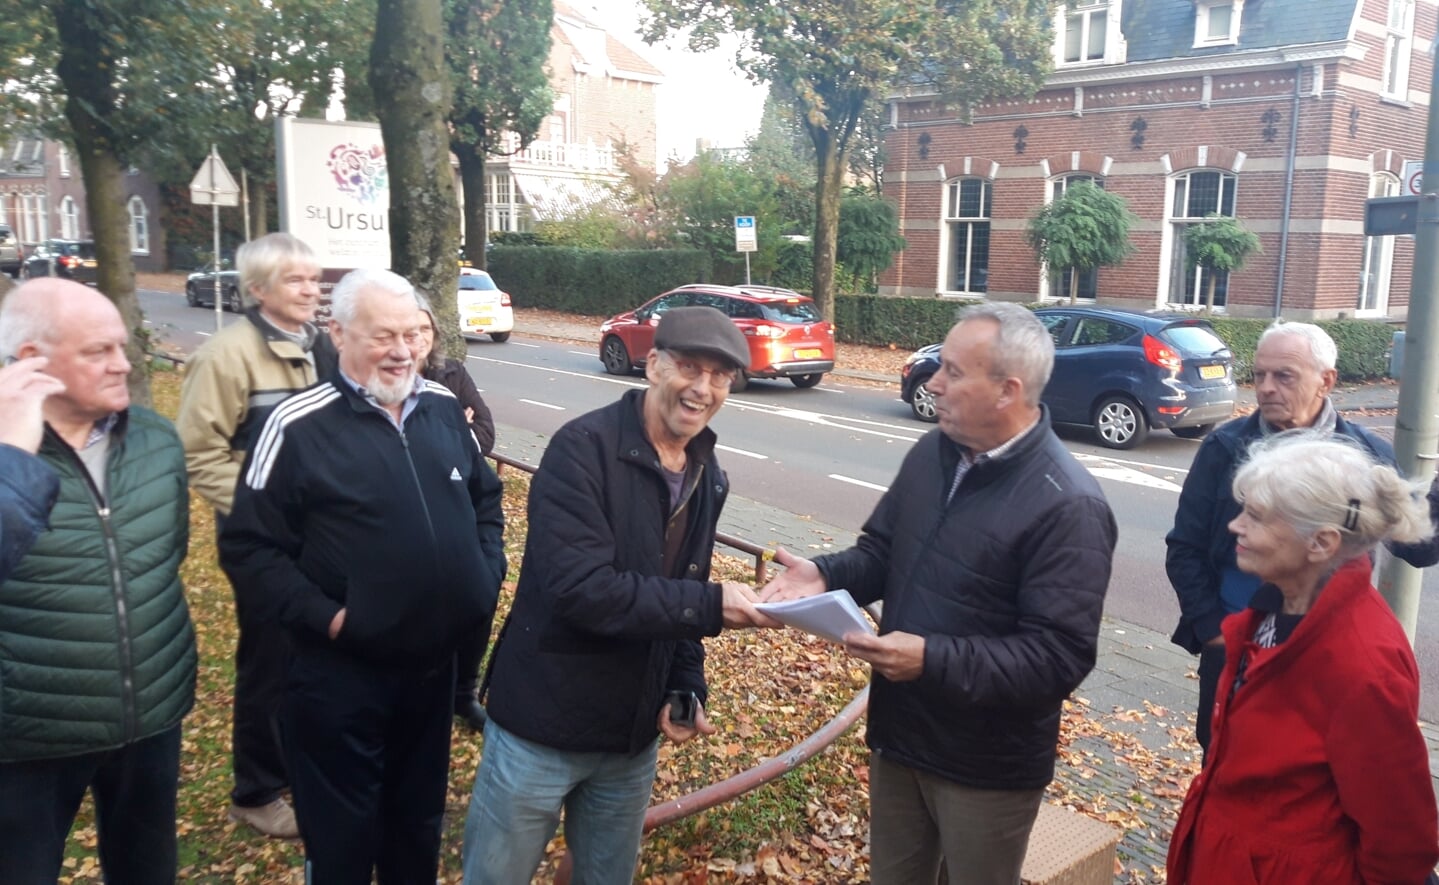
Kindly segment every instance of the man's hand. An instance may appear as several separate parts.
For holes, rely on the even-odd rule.
[[[465,407],[464,410],[465,419],[467,424],[473,423],[475,412],[472,407]]]
[[[815,595],[827,591],[826,581],[816,565],[812,561],[793,555],[781,546],[775,551],[774,562],[786,570],[769,581],[761,591],[759,598],[761,602],[776,602]]]
[[[922,636],[898,631],[877,635],[855,631],[844,636],[846,650],[852,655],[870,663],[876,671],[892,682],[903,682],[918,679],[923,671],[925,641]]]
[[[343,627],[346,614],[346,608],[341,608],[334,616],[329,626],[328,633],[329,637],[332,641],[337,639]]]
[[[759,600],[752,589],[743,583],[725,581],[722,585],[723,595],[722,607],[724,628],[739,629],[757,627],[776,628],[782,626],[779,622],[755,609],[753,604]]]
[[[33,454],[37,452],[43,435],[43,403],[48,396],[64,392],[66,386],[59,380],[42,372],[48,362],[47,357],[29,357],[0,369],[0,443],[7,444]]]
[[[661,707],[657,723],[659,729],[665,737],[675,744],[681,744],[700,734],[709,735],[715,733],[717,729],[708,722],[702,705],[696,701],[695,727],[682,726],[669,721],[670,704],[666,703]]]
[[[1206,646],[1212,646],[1223,647],[1225,644],[1225,640],[1223,634],[1221,634],[1203,643]]]

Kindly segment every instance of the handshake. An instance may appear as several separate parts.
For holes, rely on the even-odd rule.
[[[723,582],[723,622],[726,629],[779,628],[783,626],[779,621],[755,608],[756,603],[781,601],[809,596],[824,592],[827,588],[825,580],[813,562],[793,555],[783,548],[778,548],[775,555],[775,562],[786,569],[757,591],[745,584],[737,582]]]
[[[778,627],[783,626],[771,616],[755,608],[756,603],[777,602],[811,596],[828,591],[825,578],[814,563],[778,548],[774,561],[786,569],[757,592],[743,583],[727,582],[723,584],[723,614],[725,628]],[[923,671],[925,641],[922,636],[894,630],[877,636],[866,631],[845,633],[843,645],[848,653],[871,664],[875,671],[891,681],[900,682],[918,679]]]

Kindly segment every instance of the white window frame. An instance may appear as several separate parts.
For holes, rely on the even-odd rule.
[[[1080,170],[1075,170],[1055,176],[1047,181],[1046,194],[1046,205],[1051,203],[1065,192],[1070,185],[1089,181],[1102,189],[1106,189],[1106,177],[1097,173]],[[1053,271],[1046,265],[1042,270],[1040,285],[1039,301],[1055,301],[1068,303],[1068,297],[1064,291],[1064,280],[1060,279],[1061,274],[1067,275],[1068,268]],[[1096,302],[1096,297],[1088,297],[1081,295],[1076,299],[1077,303],[1092,304]],[[1097,268],[1089,272],[1096,275],[1096,284],[1095,291],[1097,296]]]
[[[142,198],[137,195],[131,197],[127,204],[129,216],[129,235],[132,254],[141,255],[150,255],[150,235],[148,221],[148,208]]]
[[[58,148],[57,160],[58,164],[59,174],[62,178],[69,178],[71,174],[69,159],[68,149],[65,145],[61,144]]]
[[[1125,62],[1125,43],[1121,32],[1122,0],[1074,0],[1057,6],[1053,18],[1055,37],[1052,53],[1055,67],[1070,68],[1121,63]],[[1081,28],[1081,58],[1073,60],[1066,59],[1066,42],[1069,20],[1078,17]],[[1095,17],[1103,16],[1105,23],[1103,55],[1088,56],[1091,31]]]
[[[1238,217],[1237,187],[1239,174],[1226,169],[1207,167],[1187,169],[1169,177],[1166,188],[1165,227],[1163,250],[1161,303],[1185,309],[1203,308],[1207,288],[1204,268],[1197,267],[1191,272],[1185,270],[1179,262],[1184,227],[1197,223],[1204,223],[1204,215],[1187,215],[1188,196],[1194,174],[1219,174],[1219,184],[1214,212],[1223,214],[1226,187],[1230,192],[1230,217]],[[1184,300],[1184,281],[1179,277],[1192,272],[1194,283],[1194,302]],[[1228,272],[1220,272],[1225,274],[1225,292],[1216,294],[1216,311],[1225,311],[1228,304]],[[1186,209],[1183,215],[1174,212],[1180,182],[1184,185]],[[1176,300],[1175,289],[1179,294]]]
[[[1383,71],[1381,81],[1381,95],[1387,98],[1404,101],[1408,100],[1408,85],[1411,63],[1415,0],[1390,0],[1387,16]]]
[[[1230,45],[1237,44],[1240,31],[1244,0],[1197,0],[1196,5],[1194,48]],[[1220,7],[1231,7],[1229,27],[1227,33],[1217,36],[1210,36],[1210,16],[1212,9]]]
[[[940,291],[954,295],[987,297],[993,229],[992,207],[993,199],[993,180],[982,176],[964,175],[948,179],[943,185],[943,234]],[[975,232],[982,223],[988,234],[985,245],[985,282],[983,290],[975,290],[972,286],[974,275],[973,261]],[[965,254],[971,258],[965,274],[965,289],[953,288],[954,245],[959,231],[963,231],[965,238]],[[960,190],[966,181],[977,181],[981,184],[978,215],[960,215],[958,207]],[[988,205],[992,214],[984,214]]]
[[[1395,242],[1395,236],[1365,237],[1363,258],[1355,316],[1380,317],[1387,316],[1392,277]],[[1386,197],[1400,195],[1401,187],[1399,177],[1389,172],[1376,172],[1371,177],[1369,197]]]
[[[78,209],[73,197],[68,195],[62,198],[59,207],[61,238],[73,240],[79,239],[78,226]]]

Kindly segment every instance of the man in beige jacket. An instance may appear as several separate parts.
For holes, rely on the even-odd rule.
[[[320,333],[313,322],[320,300],[320,266],[307,244],[289,234],[273,233],[243,245],[236,254],[241,286],[250,304],[242,317],[202,345],[188,361],[177,422],[184,448],[191,487],[216,509],[217,532],[230,511],[240,468],[247,451],[276,405],[334,372],[336,356],[328,336]],[[299,835],[293,811],[282,795],[289,783],[275,725],[281,692],[287,639],[282,628],[254,617],[237,601],[238,639],[232,740],[234,783],[229,817],[274,838],[294,838]]]

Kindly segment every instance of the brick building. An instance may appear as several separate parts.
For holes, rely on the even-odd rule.
[[[1407,306],[1413,243],[1408,237],[1365,238],[1362,211],[1366,197],[1400,194],[1405,161],[1422,160],[1438,0],[1074,0],[1055,11],[1054,71],[1034,99],[990,102],[963,119],[927,95],[906,92],[891,98],[884,192],[897,205],[908,246],[881,279],[881,291],[891,294],[986,297],[1023,301],[1068,297],[1069,274],[1042,272],[1023,236],[1030,215],[1074,181],[1088,180],[1124,197],[1140,220],[1130,234],[1137,251],[1124,265],[1085,275],[1078,284],[1080,298],[1131,308],[1202,305],[1208,282],[1205,272],[1185,268],[1182,231],[1211,213],[1235,216],[1259,236],[1264,251],[1238,272],[1218,275],[1216,305],[1236,316],[1404,316]]]
[[[558,219],[577,209],[608,200],[611,186],[621,178],[615,154],[621,146],[640,162],[653,168],[657,162],[656,87],[663,82],[662,72],[614,36],[558,1],[554,6],[551,53],[547,64],[555,106],[540,128],[538,138],[525,150],[515,150],[518,141],[510,137],[508,155],[487,161],[487,209],[490,231],[528,230],[534,221]]]
[[[88,217],[83,180],[78,162],[64,143],[36,137],[20,136],[0,144],[0,221],[9,225],[20,240],[27,255],[45,239],[93,239]],[[162,270],[165,262],[163,232],[159,224],[160,199],[158,189],[150,178],[132,168],[125,179],[126,197],[132,254],[138,270]]]

